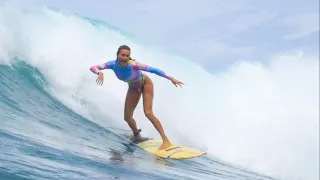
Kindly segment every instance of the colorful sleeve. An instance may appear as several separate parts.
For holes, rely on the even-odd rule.
[[[131,61],[131,65],[132,65],[134,69],[140,70],[156,74],[162,77],[166,78],[170,80],[171,78],[172,77],[168,75],[163,71],[159,69],[143,64],[136,61]]]
[[[109,61],[107,62],[106,62],[102,64],[91,66],[90,69],[93,73],[98,74],[99,70],[110,69],[112,69],[114,63],[112,62],[114,61]]]

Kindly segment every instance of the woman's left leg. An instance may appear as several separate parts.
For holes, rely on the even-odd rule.
[[[143,100],[144,112],[147,118],[149,119],[160,134],[162,138],[163,142],[159,149],[164,149],[170,146],[171,144],[166,135],[160,122],[154,114],[152,109],[154,93],[154,89],[152,81],[149,77],[145,75],[145,79],[144,83],[143,92],[142,90]]]

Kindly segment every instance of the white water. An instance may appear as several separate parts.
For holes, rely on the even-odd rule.
[[[28,63],[40,69],[49,81],[50,85],[50,91],[71,108],[80,114],[101,125],[106,126],[112,125],[120,127],[127,127],[123,120],[123,106],[127,85],[117,80],[112,71],[105,71],[105,84],[101,88],[95,84],[96,76],[89,71],[90,66],[115,58],[115,53],[119,45],[126,44],[132,48],[132,56],[139,61],[162,69],[187,84],[182,89],[174,87],[169,81],[151,74],[155,87],[154,111],[163,124],[168,135],[172,141],[189,144],[199,148],[205,148],[209,154],[228,162],[240,165],[251,170],[273,176],[286,179],[295,179],[314,180],[319,179],[318,171],[319,167],[319,142],[319,62],[318,57],[307,55],[302,52],[282,53],[271,57],[268,65],[257,63],[250,63],[245,61],[232,65],[229,70],[219,74],[210,74],[195,64],[184,59],[137,44],[115,32],[93,26],[85,21],[74,16],[51,11],[47,9],[27,6],[11,2],[0,6],[0,56],[1,62],[8,62],[11,55],[19,53]],[[155,136],[159,137],[156,131],[144,116],[141,104],[139,104],[134,117],[146,136]]]

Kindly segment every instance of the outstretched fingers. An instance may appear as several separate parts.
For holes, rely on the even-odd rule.
[[[96,82],[97,82],[98,85],[102,86],[103,84],[103,79],[97,78]]]
[[[182,85],[184,85],[184,83],[180,81],[175,82],[174,84],[177,88],[179,85],[182,89]]]

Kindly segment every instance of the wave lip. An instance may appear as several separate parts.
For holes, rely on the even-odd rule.
[[[177,89],[166,80],[150,74],[155,86],[154,110],[163,124],[170,138],[174,141],[200,148],[206,148],[210,155],[231,163],[240,165],[254,171],[285,179],[303,178],[308,180],[318,176],[318,140],[318,121],[319,63],[317,58],[302,53],[282,54],[271,57],[268,64],[241,62],[231,65],[228,71],[218,74],[210,74],[195,63],[174,55],[165,53],[138,43],[106,25],[66,12],[20,4],[10,1],[0,6],[0,62],[13,65],[18,59],[39,72],[38,80],[31,77],[33,83],[43,80],[37,87],[27,88],[23,86],[25,78],[18,73],[15,80],[10,75],[3,76],[3,80],[14,80],[16,85],[0,86],[8,91],[2,97],[7,99],[7,104],[1,104],[8,110],[3,117],[15,119],[11,121],[7,120],[5,126],[7,134],[20,132],[19,136],[25,136],[47,146],[69,151],[87,157],[92,157],[92,153],[102,156],[100,150],[92,150],[82,146],[83,142],[99,147],[109,148],[107,138],[115,139],[120,138],[115,134],[108,136],[90,134],[90,126],[99,126],[98,132],[107,132],[109,126],[128,128],[122,117],[124,99],[127,88],[126,84],[118,81],[110,71],[105,72],[106,85],[98,88],[95,83],[95,76],[88,69],[91,65],[103,62],[107,59],[113,59],[118,45],[127,44],[132,47],[135,59],[162,69],[186,83],[185,88]],[[144,129],[144,136],[158,137],[157,133],[149,122],[144,116],[141,104],[139,104],[135,114],[139,127]],[[27,97],[36,92],[38,96],[32,95],[34,99],[22,101],[16,97]],[[11,101],[12,106],[21,110],[12,110],[8,105]],[[235,171],[228,165],[227,169],[231,174]],[[182,169],[177,168],[179,173],[186,174]],[[44,87],[42,91],[34,91],[40,87]],[[15,129],[18,123],[23,129]],[[85,140],[89,136],[93,136],[91,141]],[[85,148],[89,153],[78,151]],[[50,115],[49,119],[45,121],[46,115]],[[65,125],[56,127],[60,122]],[[21,94],[12,96],[12,92]],[[64,126],[71,128],[61,130]],[[47,95],[39,95],[44,91]],[[20,101],[26,103],[16,105]],[[186,100],[191,103],[181,103]],[[32,103],[39,109],[33,108]],[[79,131],[83,133],[79,138]],[[123,147],[120,142],[119,147]]]

